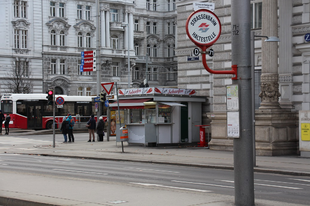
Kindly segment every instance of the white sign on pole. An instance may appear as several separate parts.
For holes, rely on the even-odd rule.
[[[195,2],[193,3],[194,11],[196,11],[200,9],[207,9],[213,12],[215,8],[215,4],[213,3],[207,3]]]
[[[227,112],[227,136],[230,137],[234,138],[238,138],[240,137],[239,134],[239,112]]]
[[[239,110],[239,106],[238,91],[238,85],[229,85],[231,86],[227,86],[227,110],[230,111],[237,111]]]

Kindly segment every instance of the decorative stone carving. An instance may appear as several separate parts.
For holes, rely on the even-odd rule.
[[[158,45],[158,47],[160,42],[161,42],[160,38],[159,38],[155,35],[152,35],[148,36],[147,40],[147,44],[153,45],[151,46]]]
[[[68,31],[71,26],[71,25],[68,24],[64,19],[60,18],[54,18],[45,24],[48,26],[49,32],[49,33],[53,30],[55,30],[56,34],[58,34],[62,31],[64,31],[66,36],[67,34],[68,36]]]
[[[92,37],[94,37],[96,29],[96,27],[92,24],[89,22],[85,20],[83,20],[81,21],[75,25],[74,26],[75,30],[76,28],[76,34],[79,34],[77,33],[82,32],[82,35],[85,36],[86,36],[87,33],[90,33]]]
[[[29,28],[30,23],[26,20],[24,19],[17,19],[19,20],[12,21],[12,26],[13,24],[14,29],[23,29],[28,30]]]
[[[292,82],[292,75],[290,74],[279,74],[279,82],[281,83],[285,83]]]
[[[278,100],[281,95],[279,91],[278,92],[279,84],[276,82],[262,82],[261,85],[261,91],[259,95],[259,98],[260,96],[262,102],[278,102]]]

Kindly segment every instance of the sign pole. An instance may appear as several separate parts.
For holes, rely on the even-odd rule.
[[[241,108],[239,115],[240,123],[240,138],[233,139],[234,159],[234,174],[235,196],[235,205],[246,206],[255,206],[254,195],[254,182],[253,159],[253,148],[252,127],[253,119],[252,108],[251,71],[250,30],[251,32],[250,24],[250,0],[232,0],[231,6],[232,10],[232,26],[231,30],[232,34],[232,64],[238,65],[238,80],[233,80],[233,84],[238,84],[239,104]]]
[[[101,45],[100,38],[101,40],[100,35],[100,13],[99,0],[96,0],[96,37],[96,57],[97,59],[96,64],[97,82],[97,95],[101,94],[100,93],[100,89],[101,69],[100,63],[101,65],[100,50]],[[97,113],[97,121],[99,121],[100,114],[101,116],[102,114],[102,104],[100,101],[99,105],[99,109]],[[97,134],[97,138],[98,140],[98,136]]]
[[[53,101],[52,105],[53,109],[53,148],[55,148],[55,129],[56,125],[55,120],[55,105],[56,107],[55,102],[55,86],[53,89]]]

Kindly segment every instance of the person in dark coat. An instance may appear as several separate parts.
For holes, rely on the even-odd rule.
[[[9,114],[7,114],[5,120],[5,124],[4,122],[5,126],[5,131],[6,131],[5,135],[9,135],[9,125],[11,118]]]
[[[4,119],[5,121],[4,113],[3,115],[2,110],[0,110],[0,119],[1,123],[0,130],[0,135],[2,135],[2,126]]]
[[[89,141],[87,142],[91,142],[91,136],[93,136],[93,142],[95,142],[95,136],[94,132],[96,128],[96,120],[94,119],[94,115],[91,115],[91,116],[88,122],[87,121],[87,125],[89,133]]]
[[[104,123],[103,118],[101,115],[99,118],[99,122],[98,122],[97,126],[96,130],[97,128],[97,133],[99,137],[99,141],[103,141],[104,139],[103,140],[104,136]]]
[[[66,122],[67,120],[69,124],[69,128],[68,135],[69,141],[67,142],[74,142],[73,128],[75,123],[75,122],[70,113],[69,113],[67,117]]]
[[[64,142],[62,143],[67,143],[67,135],[69,131],[69,122],[65,120],[67,119],[64,117],[63,122],[62,122],[60,130],[61,130],[64,137]]]

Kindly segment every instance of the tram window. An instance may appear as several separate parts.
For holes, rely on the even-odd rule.
[[[26,105],[22,102],[18,102],[20,101],[16,102],[17,106],[17,113],[22,115],[27,116],[27,114]]]
[[[4,100],[2,101],[1,102],[1,109],[3,114],[11,113],[9,114],[11,114],[13,110],[12,111],[13,105],[11,100]]]

